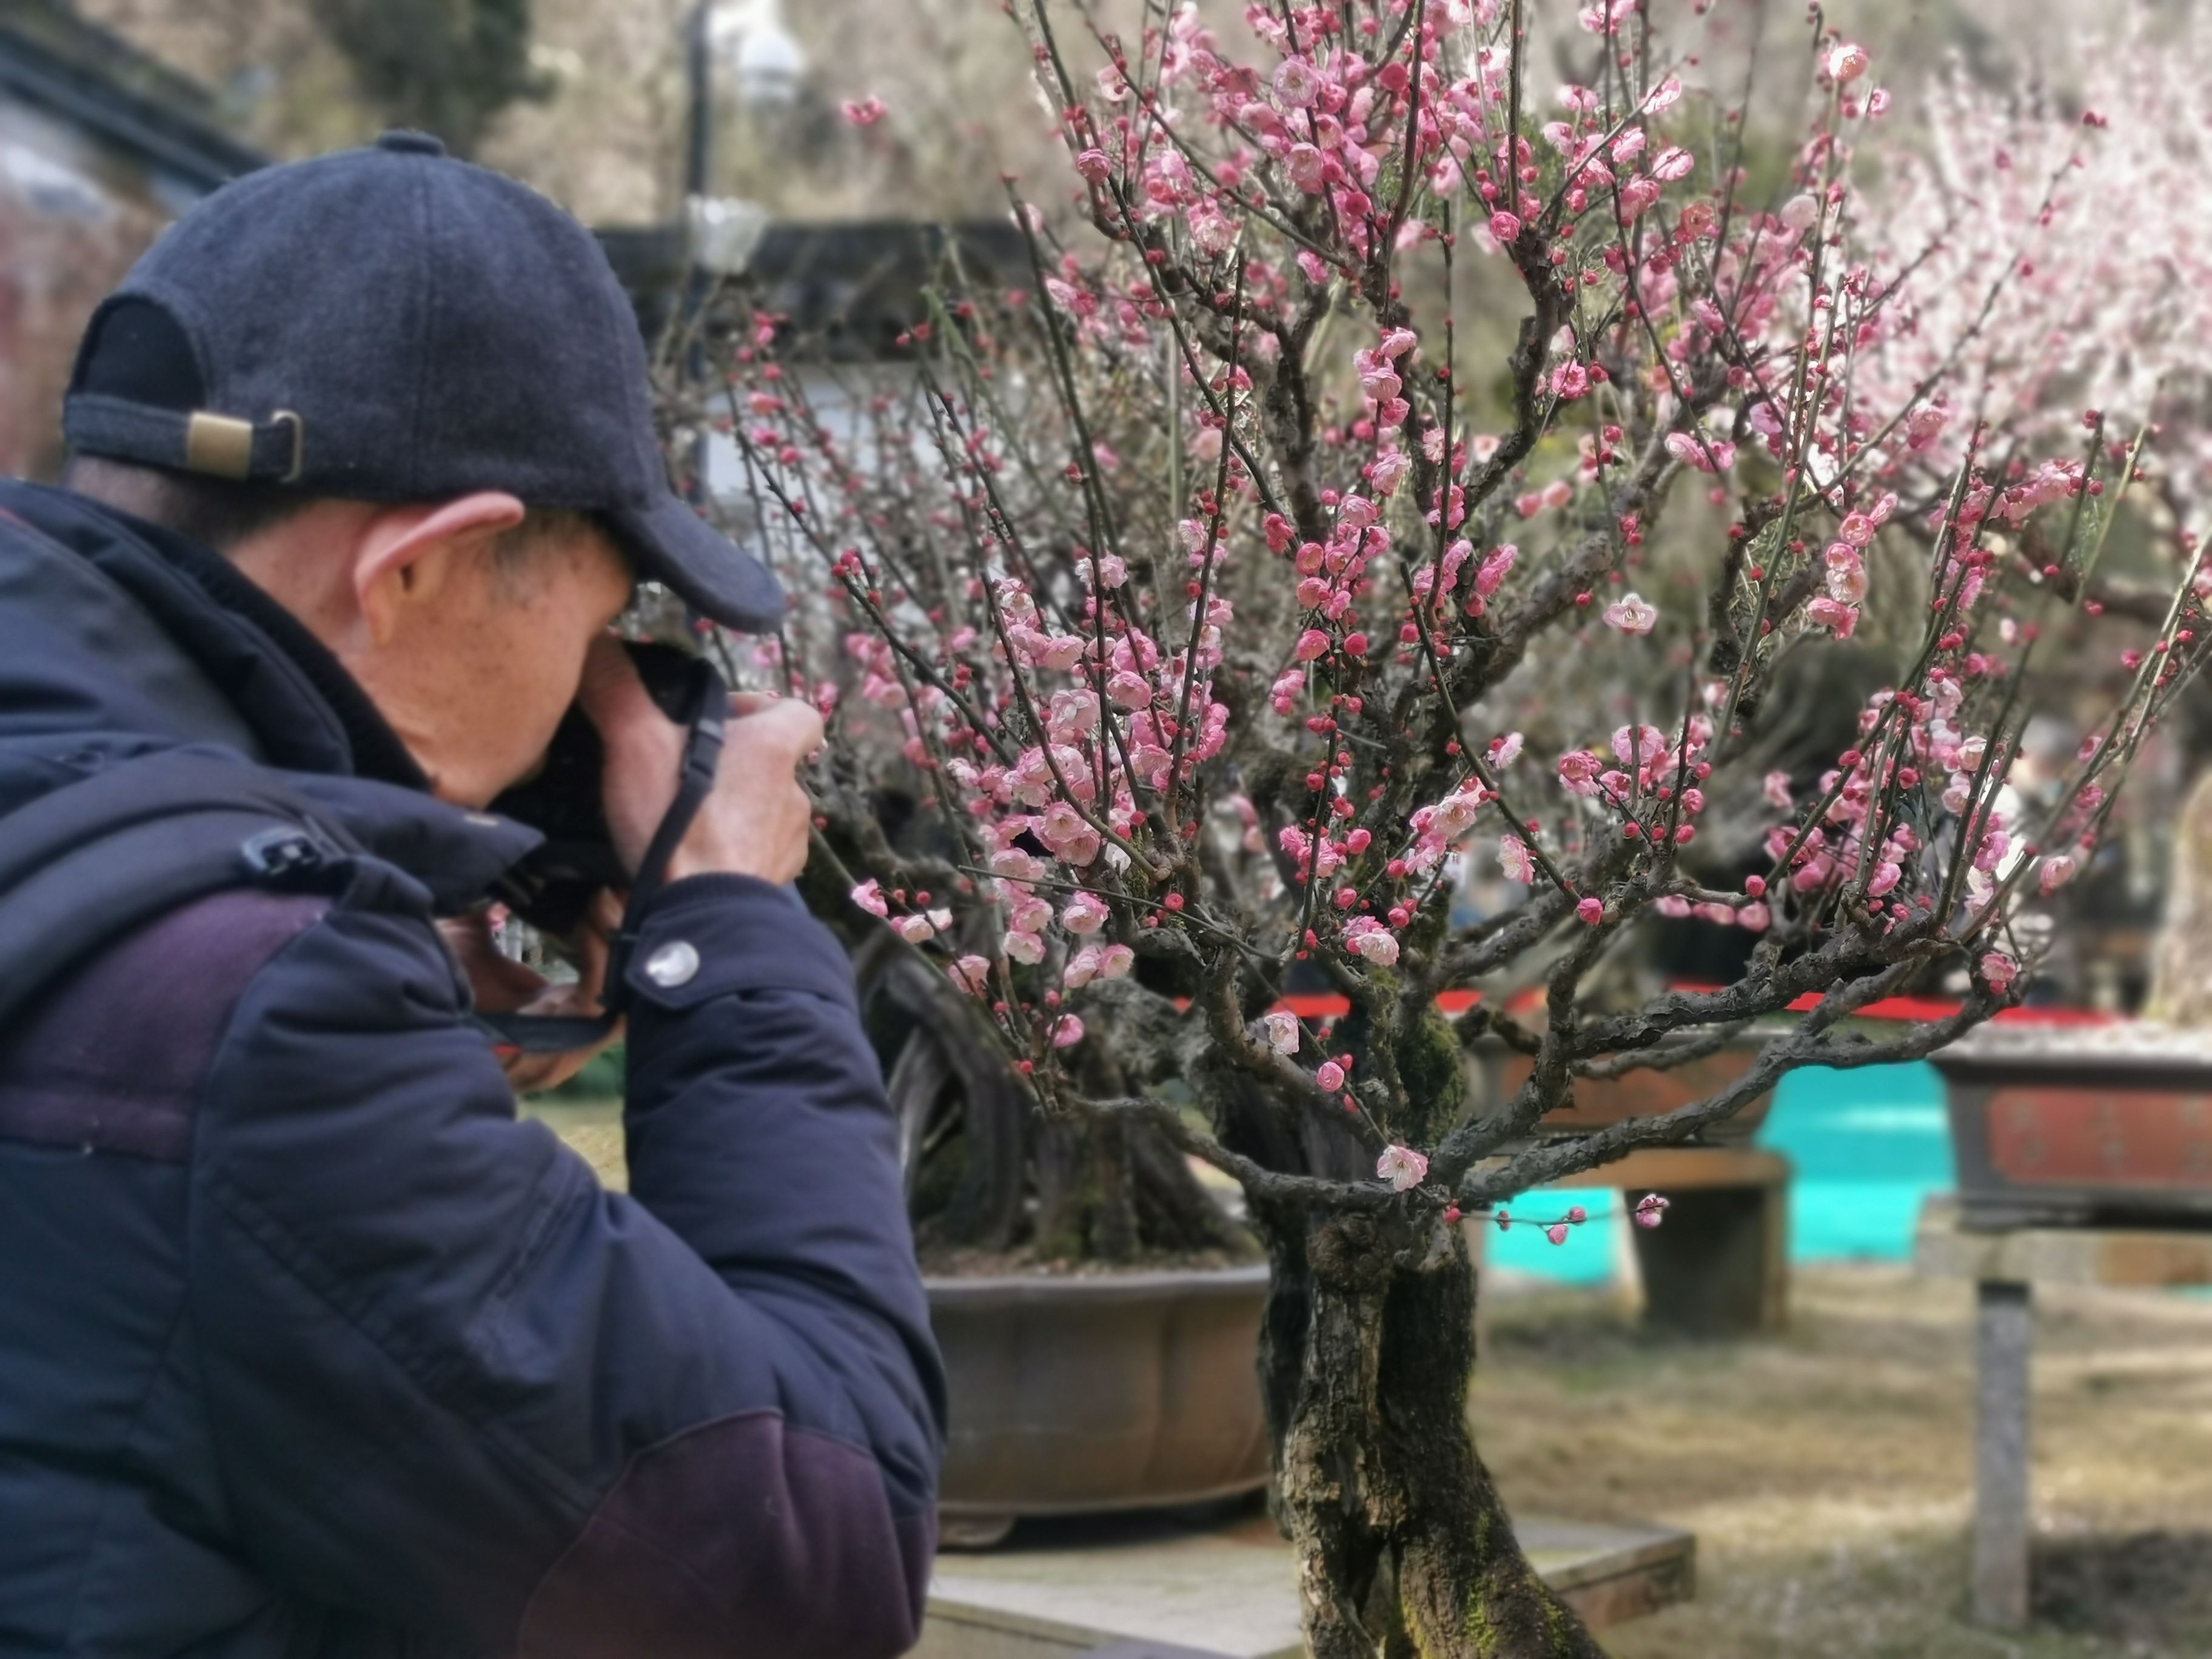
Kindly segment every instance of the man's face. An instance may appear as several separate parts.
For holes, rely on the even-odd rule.
[[[384,712],[430,775],[440,797],[468,806],[482,806],[536,768],[563,715],[576,698],[587,649],[628,605],[635,584],[627,562],[599,531],[570,526],[540,532],[464,562],[411,648],[406,693]]]
[[[439,504],[391,507],[340,501],[319,503],[229,552],[234,562],[308,626],[350,673],[423,769],[440,799],[479,808],[534,769],[579,688],[587,649],[628,605],[635,577],[623,555],[586,517],[562,513],[529,518],[514,496],[489,492]]]

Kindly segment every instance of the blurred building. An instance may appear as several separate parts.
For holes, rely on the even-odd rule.
[[[632,298],[648,342],[665,342],[688,302],[706,307],[705,349],[712,356],[728,352],[742,329],[742,319],[757,310],[778,318],[784,331],[782,349],[811,408],[848,452],[864,458],[869,451],[860,414],[876,396],[902,394],[913,382],[915,349],[907,331],[929,317],[928,291],[953,273],[988,290],[1033,285],[1026,245],[1011,220],[938,224],[913,219],[773,223],[725,201],[722,213],[687,225],[599,230],[600,244]],[[705,489],[725,529],[740,537],[763,534],[736,444],[721,430],[710,434],[703,453]]]
[[[59,404],[75,344],[91,309],[167,222],[231,177],[260,166],[263,157],[224,136],[211,94],[82,19],[69,0],[8,0],[0,8],[0,474],[50,477],[60,458]]]

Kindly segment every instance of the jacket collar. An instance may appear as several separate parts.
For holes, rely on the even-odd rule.
[[[270,763],[288,770],[356,775],[421,791],[428,787],[424,774],[356,682],[302,623],[219,555],[157,525],[66,490],[0,482],[0,512],[15,517],[86,559],[130,594],[222,694],[252,729]]]
[[[252,738],[250,761],[277,772],[437,911],[458,910],[481,897],[494,878],[543,839],[534,829],[434,799],[422,773],[361,689],[304,627],[218,556],[158,527],[64,491],[0,480],[0,530],[29,537],[35,562],[62,571],[80,557],[107,580],[92,583],[16,581],[11,614],[0,611],[0,634],[15,650],[0,666],[18,671],[18,696],[0,699],[0,716],[18,715],[18,729],[0,747],[0,815],[66,780],[66,775],[167,748],[207,747],[236,755]],[[182,707],[178,678],[149,673],[153,641],[179,654],[181,672],[204,678],[230,713],[216,730],[203,703],[197,715]],[[131,634],[121,614],[136,606],[156,625]],[[142,693],[166,684],[170,696],[122,696],[134,677]],[[57,730],[50,715],[62,708],[76,717],[68,731]],[[94,613],[62,626],[65,606]],[[137,641],[118,658],[114,641]]]

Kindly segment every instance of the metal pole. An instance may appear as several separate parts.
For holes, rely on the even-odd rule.
[[[708,288],[696,242],[710,183],[712,136],[712,82],[709,23],[714,0],[696,0],[689,21],[686,43],[690,113],[685,172],[685,276],[681,325],[691,337],[685,356],[685,378],[703,404],[708,394],[706,381],[707,358],[702,343]],[[684,493],[695,506],[703,506],[708,499],[707,473],[709,459],[709,428],[703,409],[691,445],[691,475]]]
[[[709,14],[713,0],[696,0],[687,27],[686,65],[690,108],[684,187],[687,198],[701,198],[708,194],[711,141],[711,78],[709,43]]]
[[[2032,1297],[2027,1284],[1983,1280],[1978,1285],[1978,1414],[1976,1484],[1971,1597],[1976,1623],[1999,1629],[2021,1630],[2027,1626],[2030,1604],[2030,1360],[2033,1336]]]

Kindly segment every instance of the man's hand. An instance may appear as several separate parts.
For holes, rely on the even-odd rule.
[[[667,879],[714,873],[750,875],[779,885],[795,878],[806,861],[812,807],[797,780],[797,768],[823,742],[823,726],[817,713],[804,702],[741,693],[734,696],[714,786],[672,858]],[[596,641],[587,659],[579,702],[600,732],[607,757],[604,783],[606,815],[617,854],[634,873],[675,795],[687,734],[655,706],[620,643],[611,636]]]

